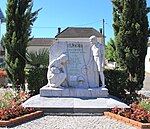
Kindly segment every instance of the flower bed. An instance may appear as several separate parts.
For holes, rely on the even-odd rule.
[[[21,106],[14,106],[10,108],[4,108],[0,110],[0,120],[7,120],[21,116],[27,114],[31,113],[35,111],[33,108],[25,108],[20,105]]]
[[[130,107],[132,108],[128,109],[120,108],[116,107],[111,110],[111,112],[105,112],[104,115],[116,119],[120,121],[122,121],[126,123],[128,123],[134,126],[136,126],[141,129],[150,129],[150,113],[143,105],[141,108],[141,104],[138,102],[134,102]]]
[[[140,129],[150,129],[150,123],[144,123],[133,120],[119,115],[109,112],[104,112],[104,115],[113,119],[115,119],[119,121],[124,122],[131,125],[136,127]]]
[[[39,117],[43,115],[43,111],[36,111],[28,114],[26,114],[22,116],[18,116],[18,117],[7,120],[0,120],[0,126],[3,127],[7,126],[8,127],[14,126],[18,124],[32,120]]]
[[[0,96],[0,126],[6,126],[8,127],[16,125],[21,123],[24,122],[31,120],[43,115],[43,112],[41,111],[35,111],[35,109],[33,108],[25,108],[21,106],[22,103],[27,100],[30,96],[30,95],[22,91],[18,92],[12,91],[13,90],[8,90],[4,92],[5,93]]]

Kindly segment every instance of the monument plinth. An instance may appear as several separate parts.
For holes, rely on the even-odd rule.
[[[45,97],[78,97],[91,98],[104,97],[108,97],[108,89],[106,88],[99,88],[101,87],[97,88],[66,88],[62,87],[58,88],[53,88],[45,86],[41,88],[40,91],[40,96]]]

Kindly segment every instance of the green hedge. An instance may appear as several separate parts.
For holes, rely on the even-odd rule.
[[[47,68],[31,68],[28,72],[27,78],[28,86],[29,91],[30,89],[30,94],[33,95],[39,94],[39,92],[40,88],[47,84]]]
[[[106,83],[107,89],[108,87],[109,94],[117,97],[121,99],[124,99],[126,97],[126,93],[125,89],[127,89],[127,81],[128,75],[125,71],[121,70],[107,70],[107,69],[104,71]]]

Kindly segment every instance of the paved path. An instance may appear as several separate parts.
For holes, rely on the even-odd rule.
[[[117,120],[110,119],[104,116],[56,116],[48,115],[46,116],[45,116],[35,120],[22,124],[12,128],[15,129],[136,129],[136,128],[124,123],[116,121]],[[7,128],[3,128],[1,129],[5,129]]]

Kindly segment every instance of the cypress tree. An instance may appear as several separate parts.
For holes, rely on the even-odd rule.
[[[106,50],[106,59],[110,61],[115,61],[116,63],[116,49],[114,40],[111,38],[110,39],[109,43],[108,41],[106,48],[105,46]]]
[[[112,0],[113,6],[113,18],[114,22],[113,26],[114,28],[115,42],[117,53],[117,62],[119,63],[120,67],[126,69],[129,75],[129,80],[128,78],[129,86],[129,92],[133,92],[142,88],[144,78],[145,74],[145,57],[147,53],[148,32],[148,20],[147,15],[146,0]]]
[[[7,0],[6,19],[6,34],[3,36],[2,41],[6,51],[6,55],[5,59],[7,66],[6,68],[7,74],[13,85],[13,87],[18,88],[19,85],[23,85],[24,87],[25,79],[25,74],[24,70],[26,63],[26,57],[25,59],[28,44],[29,40],[31,40],[30,36],[31,34],[31,27],[36,19],[37,17],[38,10],[32,13],[31,11],[32,11],[33,4],[32,0]]]

